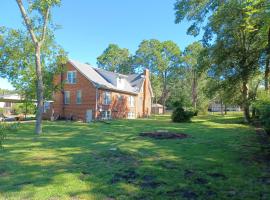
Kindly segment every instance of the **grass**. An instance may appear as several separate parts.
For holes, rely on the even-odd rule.
[[[126,120],[113,121],[111,124],[97,123],[88,124],[64,122],[44,122],[44,132],[40,137],[33,134],[34,124],[30,123],[21,124],[18,132],[9,132],[4,146],[4,150],[0,152],[0,199],[136,199],[253,199],[270,199],[270,177],[269,162],[262,157],[265,150],[261,149],[260,139],[255,133],[254,128],[241,124],[241,118],[237,115],[232,115],[225,117],[214,115],[210,116],[200,116],[193,119],[192,123],[175,124],[171,122],[168,116],[154,117],[150,119]],[[189,134],[190,137],[180,140],[157,140],[139,136],[142,131],[164,130]]]

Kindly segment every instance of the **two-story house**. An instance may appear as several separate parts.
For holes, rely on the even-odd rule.
[[[54,94],[52,105],[46,105],[44,116],[46,119],[53,115],[54,119],[61,118],[80,120],[88,122],[94,120],[120,118],[126,118],[130,119],[140,117],[145,117],[150,116],[153,93],[149,77],[149,70],[145,69],[142,74],[135,74],[125,75],[111,72],[72,60],[69,60],[66,65],[66,72],[58,75],[54,78],[55,84],[62,84],[62,90]]]

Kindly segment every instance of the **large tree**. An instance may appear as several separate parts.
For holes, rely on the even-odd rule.
[[[12,85],[15,89],[17,93],[21,94],[26,100],[30,100],[37,99],[37,78],[35,74],[35,47],[31,41],[30,37],[25,31],[12,29],[2,28],[0,35],[2,39],[0,45],[0,76],[8,79]],[[66,53],[60,46],[55,43],[54,36],[49,32],[46,37],[45,42],[41,49],[41,55],[42,71],[43,79],[44,95],[44,99],[51,100],[53,92],[60,88],[56,86],[53,83],[53,78],[55,74],[60,73],[65,69],[62,67],[65,62],[66,64]]]
[[[138,70],[146,67],[150,69],[151,75],[151,79],[153,88],[156,98],[160,97],[158,101],[162,103],[163,107],[165,107],[166,101],[170,94],[170,88],[174,85],[173,81],[177,71],[179,69],[181,62],[181,52],[178,46],[172,41],[167,41],[161,42],[157,40],[153,39],[151,40],[146,40],[142,41],[134,57],[134,63]]]
[[[231,85],[238,89],[241,94],[241,100],[244,111],[244,116],[246,121],[250,120],[249,111],[250,102],[249,99],[249,82],[254,75],[259,71],[259,61],[261,56],[265,50],[267,35],[267,31],[265,25],[260,17],[262,12],[261,7],[266,9],[269,4],[267,1],[260,0],[250,1],[239,1],[235,0],[225,1],[212,0],[204,1],[190,1],[180,0],[175,4],[176,14],[176,22],[179,23],[185,18],[194,22],[188,30],[188,34],[197,35],[206,17],[209,17],[204,28],[204,44],[208,46],[208,52],[211,58],[212,62],[210,66],[211,71],[222,79],[227,80],[226,83]]]
[[[102,68],[106,70],[124,74],[128,74],[134,72],[134,71],[131,64],[131,57],[128,49],[124,48],[120,48],[118,45],[114,44],[109,44],[109,45],[104,51],[97,59],[97,65]]]
[[[193,108],[196,110],[198,105],[199,100],[203,99],[204,98],[202,95],[201,91],[202,88],[205,84],[205,75],[206,74],[201,71],[200,63],[202,63],[199,61],[201,53],[204,49],[201,43],[199,42],[194,42],[186,47],[183,54],[183,74],[187,83],[186,86],[187,86],[186,90],[190,91],[190,95]]]
[[[37,87],[36,86],[37,99],[37,103],[36,124],[35,131],[38,135],[42,133],[42,118],[44,99],[44,90],[43,75],[43,71],[41,59],[41,50],[46,38],[48,28],[48,24],[51,20],[51,16],[50,12],[52,7],[60,5],[60,0],[29,0],[27,5],[28,7],[27,12],[22,0],[16,0],[18,6],[22,15],[23,20],[26,27],[31,38],[32,43],[34,44],[35,52],[35,71]],[[37,13],[37,15],[34,14]]]

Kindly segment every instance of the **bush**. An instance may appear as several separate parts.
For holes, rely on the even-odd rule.
[[[258,99],[252,104],[252,106],[255,110],[255,118],[256,118],[260,121],[264,128],[267,133],[270,134],[270,99],[269,94],[265,93],[261,93],[263,94],[260,94]]]
[[[12,131],[13,132],[17,131],[19,124],[17,123],[9,123],[1,122],[0,125],[0,149],[4,148],[3,147],[4,140],[6,139],[7,133]]]
[[[191,118],[194,116],[194,112],[186,110],[183,110],[185,109],[181,106],[179,106],[175,108],[172,114],[172,121],[175,122],[190,122]]]

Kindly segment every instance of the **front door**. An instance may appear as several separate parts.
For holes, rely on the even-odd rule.
[[[90,109],[86,111],[86,122],[88,123],[92,121],[92,110]]]

